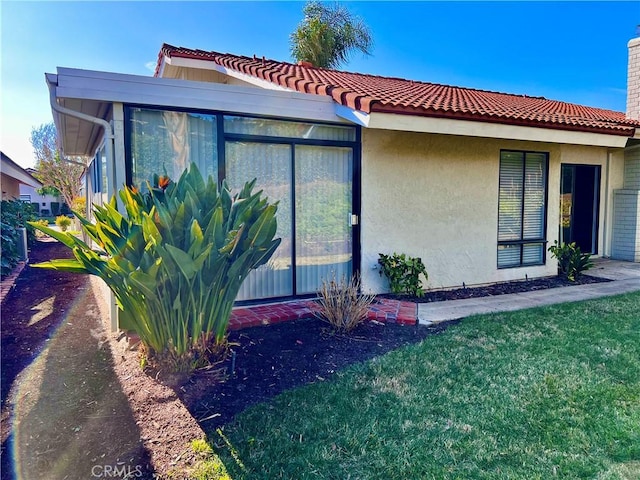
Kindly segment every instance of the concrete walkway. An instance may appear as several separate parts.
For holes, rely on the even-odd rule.
[[[418,320],[420,324],[429,324],[458,319],[473,315],[517,310],[561,303],[586,300],[636,291],[640,291],[640,263],[625,262],[606,259],[595,259],[593,268],[587,272],[589,275],[614,280],[609,282],[564,287],[521,293],[441,302],[425,303],[418,304]]]

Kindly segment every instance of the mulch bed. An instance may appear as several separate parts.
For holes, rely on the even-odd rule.
[[[362,362],[403,346],[419,342],[428,336],[443,332],[451,322],[432,326],[387,324],[376,322],[365,322],[349,334],[335,333],[326,322],[313,318],[265,326],[255,327],[229,333],[229,337],[235,357],[231,355],[219,368],[208,373],[197,373],[177,391],[181,399],[205,431],[211,431],[233,419],[234,415],[252,405],[267,401],[283,391],[308,384],[326,381],[337,371],[355,363]],[[222,374],[227,378],[220,382]]]
[[[424,303],[474,298],[527,292],[555,288],[605,282],[612,281],[608,279],[582,274],[573,282],[562,276],[548,277],[499,283],[490,285],[455,289],[449,290],[429,291],[422,297],[403,295],[384,294],[379,296],[385,298],[390,298],[419,303]]]
[[[419,342],[431,335],[438,334],[457,321],[442,323],[430,326],[417,325],[413,326],[368,322],[360,326],[350,334],[340,334],[333,332],[329,325],[314,318],[250,328],[230,333],[229,340],[234,345],[235,358],[231,357],[211,372],[196,374],[176,392],[205,431],[210,432],[232,420],[234,416],[250,406],[267,401],[283,391],[308,384],[326,381],[333,373],[350,365],[368,360],[403,346]],[[487,286],[428,292],[422,297],[416,297],[388,294],[381,297],[417,302],[431,302],[526,292],[566,286],[603,282],[608,280],[582,274],[576,283],[561,277],[552,277],[523,281],[507,282]]]

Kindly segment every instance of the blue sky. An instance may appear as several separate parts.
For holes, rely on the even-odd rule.
[[[375,43],[372,56],[354,55],[344,70],[413,79],[453,85],[537,96],[620,111],[625,111],[626,89],[627,42],[637,35],[636,27],[640,22],[640,2],[374,2],[342,2],[371,27]],[[303,3],[295,1],[267,2],[92,2],[18,2],[2,0],[0,4],[1,32],[1,104],[0,149],[24,167],[35,165],[29,138],[32,127],[52,121],[44,72],[55,72],[57,66],[143,75],[151,75],[161,44],[165,42],[180,46],[289,61],[289,35],[301,20]]]

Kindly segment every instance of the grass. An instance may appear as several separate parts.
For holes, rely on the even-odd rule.
[[[232,479],[322,478],[343,479],[548,479],[553,478],[640,479],[640,293],[593,301],[470,318],[417,345],[401,349],[367,363],[337,373],[332,380],[286,392],[272,402],[249,409],[224,429],[223,436],[213,433],[211,438]]]

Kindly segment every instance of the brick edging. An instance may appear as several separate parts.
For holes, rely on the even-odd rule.
[[[12,273],[5,277],[0,283],[0,304],[3,304],[6,298],[15,285],[16,281],[20,274],[26,266],[26,261],[22,261],[17,264]]]

